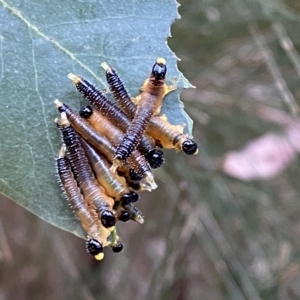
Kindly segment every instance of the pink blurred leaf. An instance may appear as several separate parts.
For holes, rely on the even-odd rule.
[[[271,133],[265,135],[248,143],[244,148],[239,151],[230,152],[226,154],[221,167],[223,172],[238,179],[248,181],[258,179],[262,179],[266,180],[278,175],[294,161],[298,152],[300,151],[300,126],[298,123],[294,123],[286,128],[285,132],[282,135]]]

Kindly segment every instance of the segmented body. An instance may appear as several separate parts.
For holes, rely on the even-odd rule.
[[[88,121],[89,124],[99,133],[109,139],[112,144],[116,145],[120,143],[123,137],[123,132],[117,127],[112,123],[111,123],[109,119],[100,113],[96,110],[89,106],[85,106],[87,107],[83,107],[80,111],[80,116]]]
[[[102,156],[95,151],[90,145],[83,141],[82,143],[86,153],[91,166],[96,175],[97,180],[101,186],[105,189],[106,193],[111,197],[113,197],[117,200],[121,200],[124,194],[129,194],[130,192],[129,188],[127,187],[125,179],[121,177],[116,174],[111,172],[110,167],[110,163]]]
[[[166,120],[164,120],[158,117],[152,116],[149,121],[147,132],[165,148],[168,149],[174,148],[179,151],[183,149],[186,154],[197,154],[197,145],[193,140],[189,139],[187,135],[183,134],[184,125],[172,125]],[[102,66],[106,72],[106,76],[110,89],[119,105],[120,105],[129,118],[134,118],[137,108],[123,83],[114,69],[110,67],[105,63],[103,63]],[[173,90],[172,86],[165,90],[169,92]]]
[[[106,64],[107,63],[103,63],[100,65],[104,68],[106,75],[107,82],[109,85],[110,91],[112,92],[115,99],[126,114],[131,120],[134,116],[136,111],[136,106],[132,101],[131,97],[128,91],[119,76],[115,69],[114,69]]]
[[[94,208],[99,217],[101,221],[103,226],[108,228],[114,226],[115,222],[114,217],[112,210],[114,204],[114,200],[106,195],[97,182],[93,174],[93,173],[81,144],[78,136],[74,129],[71,126],[65,114],[66,113],[62,113],[62,119],[60,120],[59,127],[65,144],[67,149],[69,160],[77,182],[83,194],[84,198],[88,205]]]
[[[69,121],[77,132],[90,144],[96,149],[103,153],[107,157],[109,161],[112,161],[116,148],[112,145],[110,141],[93,129],[90,124],[75,113],[70,107],[63,103],[58,100],[54,100],[55,103],[60,113],[64,112],[66,115]],[[128,160],[128,162],[121,163],[117,166],[120,171],[128,174],[135,183],[140,182],[142,189],[151,190],[157,188],[152,172],[145,170],[141,162],[132,155]]]
[[[65,112],[68,119],[72,125],[75,130],[90,144],[96,149],[103,153],[107,157],[109,161],[112,161],[116,148],[111,143],[108,139],[102,136],[93,129],[85,120],[81,118],[67,105],[56,100],[55,101],[57,107],[60,112]],[[125,169],[122,170],[125,172]],[[122,169],[120,165],[121,171]]]
[[[110,234],[110,231],[104,227],[102,225],[97,217],[92,212],[83,198],[82,194],[81,194],[68,163],[66,159],[64,150],[61,150],[56,160],[57,172],[63,191],[71,206],[74,212],[80,221],[89,238],[92,238],[97,240],[101,243],[103,247],[107,246],[108,244],[107,240]]]
[[[114,158],[117,160],[125,161],[136,147],[140,141],[143,134],[150,120],[151,116],[158,114],[160,110],[162,103],[163,98],[166,93],[165,77],[166,73],[166,65],[165,60],[159,58],[154,65],[151,72],[150,77],[146,80],[144,84],[142,93],[138,96],[138,100],[137,109],[135,113],[134,117],[121,143],[118,147]]]
[[[136,148],[139,142],[141,137],[145,130],[152,115],[154,111],[152,104],[156,101],[154,97],[150,97],[145,101],[141,101],[142,105],[140,109],[138,109],[134,118],[132,122],[120,144],[117,148],[115,155],[115,159],[125,161]]]
[[[168,121],[165,121],[158,117],[153,117],[149,123],[147,130],[155,139],[159,141],[164,148],[177,148],[177,150],[181,150],[181,148],[178,144],[178,141],[183,134],[183,130],[184,126],[178,125],[180,126],[175,126],[171,125]],[[159,131],[157,130],[159,127]]]
[[[102,153],[111,161],[113,158],[114,153],[116,149],[109,141],[109,140],[99,134],[83,119],[78,115],[67,105],[57,100],[55,100],[56,105],[59,112],[64,112],[75,130],[90,144],[97,149]]]
[[[197,144],[193,140],[189,139],[187,135],[183,133],[184,125],[172,125],[166,120],[164,120],[159,117],[152,117],[148,125],[147,132],[157,140],[158,140],[163,147],[169,149],[174,148],[179,151],[183,149],[185,153],[190,155],[198,153]],[[184,145],[188,143],[189,145],[188,149],[185,149]]]
[[[125,132],[130,125],[131,121],[126,115],[126,114],[107,98],[103,94],[103,93],[87,80],[81,76],[77,76],[71,73],[68,76],[73,82],[80,93],[93,105],[95,109],[99,111],[104,115],[114,124],[124,132]],[[146,155],[151,151],[155,151],[155,147],[153,139],[149,137],[143,136],[140,140],[140,149],[142,153]]]
[[[97,111],[92,109],[90,106],[88,106],[81,109],[80,115],[85,118],[89,123],[96,131],[104,136],[108,139],[115,145],[121,144],[124,135],[122,131],[110,122],[107,118]],[[136,164],[134,169],[137,170],[137,166],[141,175],[146,174],[151,174],[151,170],[148,163],[143,155],[138,151],[136,150],[131,153],[131,164]]]

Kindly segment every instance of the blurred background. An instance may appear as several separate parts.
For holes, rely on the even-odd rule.
[[[166,152],[167,165],[155,172],[159,188],[150,194],[144,193],[139,205],[147,218],[144,226],[133,223],[117,228],[125,246],[124,252],[117,254],[107,251],[104,261],[98,263],[85,252],[84,241],[44,222],[7,199],[1,198],[0,225],[0,299],[169,299],[176,300],[199,299],[300,299],[299,271],[300,245],[300,183],[299,153],[300,149],[300,120],[299,116],[300,96],[300,1],[290,0],[235,0],[231,1],[213,0],[179,0],[182,5],[179,9],[182,18],[173,24],[169,45],[180,59],[179,68],[196,88],[184,91],[181,97],[187,111],[194,120],[194,137],[200,148],[198,156],[189,157],[170,151]]]

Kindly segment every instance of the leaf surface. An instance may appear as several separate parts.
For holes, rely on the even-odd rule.
[[[178,98],[181,89],[190,85],[176,67],[177,59],[167,45],[166,40],[170,33],[170,25],[178,16],[175,0],[133,1],[57,1],[6,1],[0,0],[0,101],[1,105],[0,116],[0,192],[15,201],[43,219],[55,225],[83,237],[81,227],[63,197],[55,177],[54,158],[60,146],[60,137],[53,120],[58,116],[53,101],[58,98],[77,110],[84,102],[67,77],[68,72],[84,76],[101,88],[107,88],[104,73],[99,65],[104,61],[116,68],[132,95],[136,95],[139,88],[150,71],[156,57],[163,57],[167,59],[169,84],[174,79],[178,81],[178,90],[167,96],[163,110],[173,123],[187,123],[190,132],[192,122],[186,115]]]

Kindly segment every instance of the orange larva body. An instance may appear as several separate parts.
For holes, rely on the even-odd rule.
[[[79,117],[70,107],[63,103],[55,99],[55,103],[59,112],[63,112],[67,114],[66,115],[69,121],[73,127],[80,135],[82,137],[90,144],[97,149],[102,153],[111,161],[112,161],[114,153],[116,149],[109,141],[109,140],[102,136],[97,133],[85,120]]]
[[[145,131],[148,124],[152,116],[159,113],[164,95],[168,92],[168,88],[165,84],[166,68],[166,62],[162,59],[158,59],[154,65],[152,69],[150,76],[145,82],[142,88],[142,92],[137,98],[137,109],[131,124],[127,130],[122,142],[118,147],[114,157],[115,161],[122,161],[126,160],[129,156],[135,149],[140,141],[142,136]]]
[[[193,140],[189,139],[187,135],[183,133],[184,125],[171,125],[165,118],[165,120],[160,117],[152,117],[148,125],[147,132],[162,145],[165,149],[171,149],[173,148],[179,151],[183,150],[187,155],[192,155],[198,153],[198,149],[197,145]]]
[[[100,185],[103,186],[109,196],[120,199],[119,198],[122,194],[130,191],[126,186],[126,182],[124,178],[119,178],[117,174],[113,174],[110,170],[110,163],[104,157],[99,154],[87,143],[83,141],[83,146],[87,155],[88,159],[93,170]]]
[[[105,193],[104,189],[101,188],[95,178],[90,178],[90,179],[80,183],[80,187],[83,193],[85,201],[90,205],[93,205],[97,213],[102,213],[103,210],[112,210],[112,208],[114,204],[114,202],[112,198],[107,196]]]
[[[83,198],[82,194],[81,194],[65,156],[65,150],[66,149],[62,148],[56,160],[56,164],[57,172],[62,189],[74,212],[81,223],[88,236],[88,239],[93,239],[100,243],[97,253],[90,253],[95,256],[95,258],[99,260],[103,258],[103,250],[102,248],[108,245],[108,239],[110,235],[110,231],[103,226],[100,221],[91,210]],[[90,243],[87,241],[87,245]]]
[[[107,119],[107,118],[97,111],[92,109],[89,105],[80,110],[80,116],[86,119],[91,126],[99,133],[104,136],[108,139],[114,144],[118,144],[122,141],[123,135],[122,131],[120,130]],[[136,173],[141,175],[141,178],[144,178],[144,180],[153,190],[157,187],[154,181],[152,173],[148,163],[145,158],[138,150],[132,152],[127,161],[127,163],[130,167],[136,171]],[[116,168],[112,168],[113,171]]]
[[[110,169],[110,163],[106,159],[106,158],[97,153],[89,144],[82,140],[82,143],[86,153],[91,166],[96,176],[98,182],[105,190],[108,196],[115,198],[117,201],[121,201],[124,205],[130,202],[136,202],[138,199],[138,194],[128,189],[125,179],[117,174],[112,172]]]
[[[113,161],[112,160],[117,147],[113,146],[109,140],[94,130],[87,121],[83,119],[73,111],[70,107],[63,103],[57,100],[55,100],[56,105],[58,110],[65,113],[69,121],[72,125],[77,133],[96,149],[105,155],[109,161]],[[138,162],[133,162],[130,160],[134,160],[134,156],[129,160],[129,164],[124,163],[122,167],[121,163],[118,167],[122,172],[127,172],[126,169],[130,169],[130,173],[133,178],[137,181],[141,180],[143,175],[142,173],[142,169],[139,167]],[[131,169],[131,165],[133,169]]]
[[[172,125],[166,120],[162,119],[159,117],[152,116],[149,122],[147,129],[147,133],[160,143],[163,147],[169,149],[174,148],[179,151],[182,150],[188,155],[197,153],[197,144],[190,139],[189,139],[187,135],[183,134],[184,125]],[[115,99],[123,110],[131,119],[134,118],[137,108],[123,83],[114,69],[110,67],[104,62],[102,65],[106,73],[106,78],[109,85],[110,89],[113,94]],[[173,87],[169,87],[169,91],[171,91]]]
[[[58,175],[62,186],[63,191],[71,206],[74,212],[78,218],[81,222],[83,227],[87,233],[89,237],[94,238],[100,240],[105,244],[105,242],[110,233],[110,231],[103,227],[98,219],[92,214],[79,189],[64,154],[63,155],[61,150],[60,153],[56,160],[57,170]],[[100,233],[102,233],[102,237],[100,239]],[[104,241],[103,240],[103,236],[105,236]]]
[[[90,106],[86,106],[80,110],[80,116],[88,121],[89,124],[99,133],[109,139],[112,144],[116,145],[120,143],[123,137],[123,133],[120,129],[110,122],[110,120],[96,110],[92,109]]]
[[[111,141],[114,145],[118,145],[122,140],[124,135],[122,131],[110,122],[107,118],[97,111],[92,109],[89,105],[80,110],[80,116],[86,119],[91,126],[99,133],[104,136]],[[132,152],[132,158],[128,161],[131,165],[139,162],[138,166],[141,170],[141,174],[151,173],[151,171],[148,163],[144,157],[139,151],[136,150]],[[138,167],[136,166],[135,170]]]
[[[154,138],[154,139],[158,140],[163,147],[169,149],[174,148],[178,150],[182,150],[179,144],[179,140],[181,140],[184,135],[185,140],[186,138],[187,137],[183,134],[183,130],[184,126],[183,125],[179,125],[175,126],[170,124],[167,120],[163,120],[159,117],[152,117],[148,125],[147,132],[149,132]]]
[[[92,84],[87,80],[80,76],[77,76],[71,73],[68,76],[74,83],[77,89],[94,107],[97,110],[107,117],[114,125],[118,127],[121,131],[126,132],[126,131],[130,125],[131,121],[121,109],[120,109],[108,99]],[[149,137],[143,135],[139,142],[139,149],[145,156],[152,168],[156,168],[162,165],[164,161],[162,152],[155,149],[155,145],[153,139]]]
[[[66,113],[61,113],[62,117],[59,124],[59,128],[61,132],[64,142],[66,146],[69,160],[77,182],[83,194],[85,200],[89,206],[93,207],[98,215],[101,221],[103,226],[107,228],[115,226],[115,217],[112,211],[114,203],[114,200],[106,195],[99,185],[94,176],[89,164],[83,148],[81,144],[78,136],[75,131],[71,126],[65,114]]]

